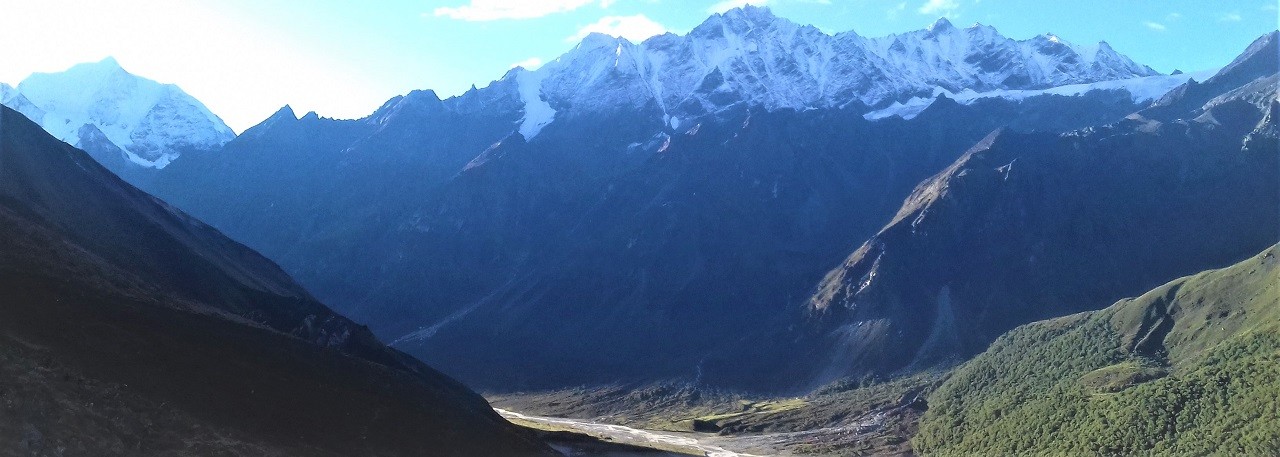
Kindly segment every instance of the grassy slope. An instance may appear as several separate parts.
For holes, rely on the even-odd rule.
[[[1187,454],[1276,455],[1280,450],[1280,278],[1275,247],[1233,266],[1175,280],[1138,298],[1123,300],[1104,310],[1029,324],[1004,335],[981,355],[956,371],[929,399],[930,407],[912,444],[922,453],[939,455],[1018,454]]]

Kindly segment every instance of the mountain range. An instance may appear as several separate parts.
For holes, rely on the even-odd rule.
[[[444,101],[428,90],[393,98],[364,120],[334,120],[284,109],[212,152],[185,155],[133,182],[268,255],[337,310],[367,324],[381,337],[472,384],[494,389],[547,388],[584,383],[684,379],[742,388],[798,389],[859,372],[824,347],[851,347],[847,341],[794,336],[762,348],[752,340],[834,322],[803,314],[827,314],[830,300],[841,261],[890,222],[917,183],[945,169],[992,130],[1059,132],[1120,121],[1189,76],[1160,76],[1106,46],[1076,46],[1050,34],[1019,41],[1000,36],[991,26],[957,28],[943,18],[926,30],[868,39],[851,32],[832,35],[773,16],[767,8],[748,7],[713,16],[685,36],[666,34],[637,43],[594,34],[563,56],[534,71],[517,68],[488,86]],[[944,360],[974,353],[1009,326],[1058,312],[1031,305],[1033,311],[989,326]],[[128,75],[110,60],[72,70],[73,76],[97,71],[113,82]],[[739,376],[741,367],[757,367],[805,383],[782,386],[775,378]],[[1097,298],[1075,302],[1101,306],[1121,292],[1084,290]],[[20,84],[18,94],[38,88],[46,75]],[[36,97],[34,106],[72,106]],[[910,313],[914,327],[936,320]],[[1240,241],[1238,252],[1257,250],[1256,243]]]
[[[1116,54],[1103,44],[1085,49],[1048,36],[1019,41],[1004,38],[989,27],[955,28],[944,20],[923,31],[869,40],[852,33],[828,35],[774,16],[767,9],[750,7],[714,16],[686,36],[664,35],[637,44],[597,35],[534,72],[517,68],[489,86],[446,100],[427,90],[392,99],[366,119],[347,121],[295,114],[287,107],[217,152],[177,161],[144,187],[276,259],[314,292],[400,347],[468,381],[494,388],[551,387],[572,383],[697,377],[703,364],[751,335],[790,323],[824,273],[883,224],[916,183],[943,168],[992,129],[1009,124],[1024,130],[1065,130],[1118,120],[1141,107],[1149,95],[1118,88],[1061,95],[1047,89],[1058,84],[1088,84],[1123,79],[1169,85],[1171,80]],[[873,109],[936,94],[939,100],[909,119],[862,120]],[[1024,97],[977,97],[958,102],[953,94],[1023,89]],[[984,68],[977,56],[995,53],[1009,65]],[[608,350],[566,335],[597,334]],[[933,55],[927,70],[903,55]],[[792,93],[825,94],[822,99],[796,98]],[[849,72],[855,66],[880,76]],[[654,355],[636,361],[637,351]]]
[[[943,17],[927,29],[883,37],[823,32],[746,5],[709,18],[685,35],[667,33],[638,42],[595,34],[539,69],[514,68],[490,84],[444,99],[428,89],[396,96],[362,119],[334,119],[285,107],[238,136],[202,103],[176,86],[133,75],[109,58],[0,88],[0,396],[0,436],[26,454],[555,454],[544,440],[562,435],[508,425],[473,388],[534,413],[590,413],[603,421],[654,424],[679,430],[770,431],[758,439],[797,439],[771,451],[975,453],[1270,453],[1280,445],[1274,430],[1276,253],[1280,232],[1280,32],[1266,33],[1219,70],[1162,75],[1101,43],[1082,47],[1050,34],[1015,41],[982,24],[960,29]]]
[[[994,132],[945,170],[916,187],[890,223],[827,276],[810,302],[811,309],[834,326],[830,336],[836,343],[828,378],[888,371],[945,360],[963,360],[985,348],[993,339],[1018,324],[1098,308],[1172,278],[1231,263],[1280,240],[1280,183],[1274,131],[1278,48],[1276,34],[1268,34],[1206,82],[1190,84],[1120,122],[1061,134]],[[1211,100],[1182,101],[1189,87],[1217,87]],[[1196,106],[1178,113],[1164,106]]]
[[[534,71],[516,68],[491,89],[525,104],[520,133],[528,139],[553,119],[610,114],[623,107],[659,112],[672,129],[693,125],[692,119],[743,104],[768,110],[883,106],[915,96],[929,95],[938,90],[983,92],[999,89],[1044,89],[1063,85],[1117,80],[1157,75],[1154,70],[1137,64],[1102,42],[1089,46],[1077,46],[1048,34],[1021,41],[1005,37],[993,28],[979,24],[960,30],[943,17],[926,30],[870,39],[849,31],[833,35],[774,16],[767,8],[748,6],[712,16],[686,35],[664,34],[637,43],[601,34],[588,35],[575,49]]]
[[[1049,34],[1016,41],[983,24],[961,29],[942,18],[927,29],[873,39],[849,32],[831,35],[751,6],[712,16],[686,35],[664,34],[638,42],[596,34],[537,70],[516,68],[484,87],[444,99],[428,89],[394,97],[365,118],[346,120],[296,113],[288,106],[236,137],[197,101],[177,89],[128,74],[111,59],[0,88],[0,100],[160,200],[133,191],[86,189],[83,193],[125,193],[145,211],[54,194],[47,176],[12,185],[12,193],[56,209],[63,236],[161,289],[319,346],[431,382],[447,382],[400,350],[478,389],[503,393],[670,382],[768,395],[802,395],[825,387],[874,383],[939,371],[976,379],[989,361],[1035,352],[1009,343],[1041,328],[1098,322],[1126,301],[1172,280],[1245,260],[1280,241],[1280,188],[1276,89],[1280,63],[1277,32],[1264,35],[1217,72],[1161,75],[1102,44],[1080,46]],[[963,448],[943,424],[957,422],[1017,427],[997,416],[971,416],[963,384],[945,383],[929,401],[947,405],[923,418],[919,447],[944,452],[1020,451],[1033,448]],[[163,222],[89,230],[120,211]],[[1141,367],[1169,371],[1183,363],[1142,352]],[[243,299],[261,291],[289,305],[244,308]],[[471,394],[449,390],[478,417],[493,419]],[[164,252],[195,251],[194,258],[127,254],[140,245]],[[1116,333],[1152,333],[1145,323],[1111,321]],[[200,241],[169,245],[175,231]],[[279,263],[277,267],[218,231]]]
[[[674,130],[682,118],[689,119],[744,103],[771,110],[839,107],[852,104],[882,107],[918,96],[931,96],[939,91],[1033,90],[1159,75],[1152,69],[1135,63],[1103,42],[1087,46],[1074,45],[1048,33],[1025,40],[1008,39],[993,28],[979,24],[961,30],[943,18],[925,30],[876,38],[863,37],[852,31],[833,35],[774,16],[767,8],[749,6],[714,15],[687,35],[663,34],[638,43],[592,33],[570,52],[533,72],[517,67],[474,99],[521,105],[520,132],[528,139],[557,117],[588,115],[625,106],[659,110]],[[114,171],[129,170],[124,163],[161,170],[184,152],[216,150],[236,135],[201,103],[172,84],[162,84],[128,73],[111,57],[98,62],[78,65],[62,73],[36,73],[16,86],[0,85],[0,101],[39,123],[55,136],[87,150]]]

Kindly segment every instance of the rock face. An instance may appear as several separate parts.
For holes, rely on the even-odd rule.
[[[1275,39],[1275,33],[1262,38],[1246,54],[1202,85],[1191,81],[1148,110],[1117,123],[1060,135],[994,132],[942,172],[918,186],[887,226],[828,274],[809,304],[824,326],[830,360],[814,382],[819,383],[845,376],[911,370],[957,362],[985,348],[995,337],[1019,324],[1101,307],[1172,278],[1237,261],[1278,241],[1280,182],[1275,121],[1277,69],[1275,51],[1253,53]],[[1199,97],[1208,101],[1178,113],[1165,109],[1180,93],[1195,92],[1201,87],[1217,87],[1216,93]],[[1144,116],[1153,112],[1168,120],[1163,122]]]
[[[1267,77],[1275,74],[1280,65],[1280,32],[1272,32],[1254,41],[1245,51],[1216,74],[1202,82],[1191,81],[1170,92],[1142,112],[1143,116],[1164,121],[1185,117],[1193,117],[1216,105],[1221,101],[1238,98],[1236,91],[1243,91],[1265,94],[1265,88],[1252,87],[1268,82]]]
[[[162,169],[184,153],[214,151],[234,137],[234,132],[200,102],[173,85],[160,83],[128,73],[111,57],[98,62],[77,65],[63,72],[33,74],[14,88],[6,86],[0,87],[0,103],[15,109],[39,124],[54,136],[86,151],[107,168],[133,182],[151,175],[148,170]]]
[[[0,442],[35,446],[26,437],[39,435],[43,448],[121,455],[223,454],[238,455],[308,454],[332,455],[441,454],[457,455],[537,453],[545,449],[499,418],[478,395],[417,361],[380,343],[369,330],[331,311],[308,294],[274,263],[195,219],[121,181],[85,153],[55,139],[16,111],[0,106],[0,291],[0,354],[7,368],[0,372],[7,399],[6,420],[0,422]]]

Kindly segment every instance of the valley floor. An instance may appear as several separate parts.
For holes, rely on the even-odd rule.
[[[711,443],[715,436],[710,434],[687,433],[643,430],[619,425],[594,422],[587,420],[527,415],[498,408],[494,409],[508,420],[516,424],[548,431],[566,431],[584,434],[610,442],[653,449],[655,451],[644,455],[668,455],[672,456],[691,455],[703,455],[713,457],[751,457],[747,454],[731,451]],[[568,455],[573,455],[577,449],[573,445],[556,443],[552,445]],[[642,455],[639,451],[633,455]]]
[[[587,420],[526,415],[501,409],[496,409],[503,417],[517,424],[543,429],[569,431],[589,435],[608,442],[654,449],[654,452],[612,452],[607,455],[616,456],[700,455],[710,457],[747,457],[803,455],[792,452],[791,448],[808,443],[833,443],[872,438],[874,432],[882,426],[888,417],[888,413],[878,413],[852,424],[804,431],[737,435],[721,435],[708,433],[647,430]],[[568,455],[578,455],[579,449],[568,444],[552,445]]]
[[[912,455],[909,439],[914,433],[924,406],[922,399],[940,377],[941,372],[862,386],[838,386],[803,397],[758,399],[686,385],[661,385],[637,388],[613,387],[583,388],[552,392],[496,395],[488,395],[489,402],[508,420],[523,426],[544,430],[566,431],[593,436],[605,441],[659,449],[679,455],[684,454],[715,456],[831,455]]]

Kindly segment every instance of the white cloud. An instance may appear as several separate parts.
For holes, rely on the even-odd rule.
[[[602,18],[598,21],[582,28],[574,35],[566,38],[566,42],[576,42],[581,40],[591,33],[600,33],[612,36],[624,38],[634,43],[638,43],[649,37],[665,33],[669,30],[664,26],[650,19],[642,14],[630,16],[610,16]]]
[[[907,4],[906,2],[902,2],[897,5],[888,9],[886,13],[887,18],[891,20],[896,20],[901,12],[905,11]]]
[[[1143,24],[1147,27],[1152,30],[1159,31],[1164,31],[1168,28],[1166,26],[1160,23],[1149,21],[1145,21]]]
[[[442,16],[457,20],[474,21],[488,21],[504,19],[528,19],[537,18],[552,14],[572,11],[596,2],[595,0],[471,0],[469,4],[455,7],[444,7],[436,8],[433,12],[434,16]],[[604,0],[603,7],[613,3],[612,0]]]
[[[534,70],[540,67],[544,63],[541,58],[536,57],[532,57],[513,64],[509,68],[523,67],[527,70]]]
[[[1237,12],[1231,12],[1221,15],[1219,18],[1219,22],[1239,22],[1243,19],[1241,15]]]
[[[920,14],[933,15],[941,15],[946,16],[954,13],[954,11],[960,7],[956,0],[928,0],[917,9]]]
[[[724,0],[710,6],[706,11],[709,13],[722,13],[735,8],[743,7],[747,5],[760,6],[767,6],[771,0]]]

